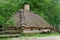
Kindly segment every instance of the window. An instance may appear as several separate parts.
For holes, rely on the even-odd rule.
[[[33,30],[32,28],[31,30]]]
[[[16,30],[16,29],[15,28],[15,30]]]
[[[41,28],[37,29],[40,30],[40,29]]]

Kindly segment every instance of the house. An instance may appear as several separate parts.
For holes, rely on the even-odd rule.
[[[50,32],[53,27],[51,26],[53,25],[51,25],[45,20],[40,16],[32,11],[30,9],[30,5],[29,4],[25,4],[24,7],[24,9],[17,10],[19,11],[13,16],[15,16],[14,19],[15,24],[16,22],[15,26],[17,27],[21,27],[21,28],[23,31],[23,33],[37,33],[46,32]]]
[[[14,26],[10,26],[9,24],[8,28],[7,26],[5,32],[8,33],[20,33],[22,31],[24,33],[36,33],[49,32],[53,29],[52,25],[51,25],[45,20],[40,16],[32,11],[30,9],[30,5],[29,4],[25,4],[24,7],[24,9],[22,9],[18,10],[15,14],[10,17],[11,20],[12,18],[15,24]],[[9,20],[8,19],[8,21],[9,21]]]

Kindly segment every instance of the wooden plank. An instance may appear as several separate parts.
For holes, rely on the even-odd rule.
[[[16,36],[20,36],[20,34],[1,34],[0,37],[11,37]]]

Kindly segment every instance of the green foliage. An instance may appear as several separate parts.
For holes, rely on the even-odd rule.
[[[60,0],[53,0],[51,4],[51,6],[49,12],[48,20],[54,27],[58,27],[56,26],[60,25],[60,20],[59,22],[60,18],[60,3],[59,2]]]
[[[45,34],[40,33],[32,34],[25,34],[21,36],[26,37],[41,37],[52,36],[60,36],[60,33],[54,32],[49,34],[48,32],[48,34],[44,33]]]
[[[20,7],[21,9],[21,5],[23,1],[21,0],[0,0],[0,14],[3,18],[4,16],[4,20],[1,21],[5,21],[3,23],[5,22],[6,24],[6,22],[10,17],[13,13],[15,13]],[[1,23],[1,22],[0,21],[0,23]]]
[[[6,23],[8,19],[8,21],[12,14],[13,15],[15,12],[17,12],[18,9],[23,8],[23,6],[25,2],[29,3],[31,5],[31,10],[43,17],[45,20],[47,20],[48,22],[54,26],[60,25],[60,0],[0,0],[0,24],[2,24],[2,23]],[[8,24],[13,24],[14,22],[13,22],[10,20],[8,23]],[[10,21],[11,21],[11,22]]]
[[[4,21],[3,22],[4,19],[5,18],[0,15],[0,23],[1,25]]]

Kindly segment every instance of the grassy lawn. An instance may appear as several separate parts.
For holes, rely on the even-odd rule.
[[[8,38],[0,38],[0,40],[8,40]]]
[[[33,37],[40,37],[51,36],[60,36],[60,33],[52,33],[48,34],[44,33],[46,34],[25,34],[22,36]]]

